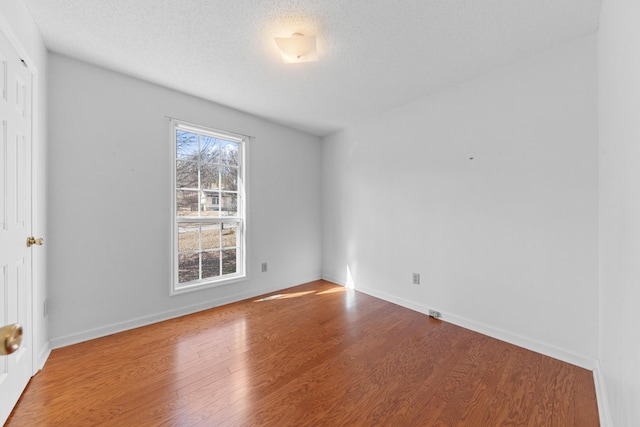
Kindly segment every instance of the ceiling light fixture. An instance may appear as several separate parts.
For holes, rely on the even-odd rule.
[[[291,63],[310,62],[318,60],[317,48],[315,35],[310,36],[306,36],[300,33],[295,33],[290,37],[276,37],[275,40],[278,47],[281,53],[284,63]]]

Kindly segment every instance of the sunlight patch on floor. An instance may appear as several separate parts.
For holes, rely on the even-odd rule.
[[[265,297],[254,301],[255,302],[264,302],[279,299],[284,299],[295,298],[310,294],[315,293],[315,291],[306,291],[302,292],[298,292],[282,294],[278,294]]]
[[[337,293],[341,293],[345,291],[345,287],[341,287],[337,286],[339,287],[334,287],[334,288],[319,292],[317,292],[317,295],[321,295]]]

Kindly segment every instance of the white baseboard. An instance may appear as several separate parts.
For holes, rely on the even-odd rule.
[[[47,341],[44,347],[41,351],[36,362],[35,370],[34,374],[43,368],[51,353],[52,349],[49,341]]]
[[[327,281],[341,286],[346,287],[346,283],[333,277],[329,275],[322,274],[321,277],[321,279]]]
[[[233,295],[171,310],[128,320],[63,336],[50,339],[50,345],[52,349],[55,349],[102,337],[116,333],[179,317],[227,304],[288,288],[295,285],[282,287],[281,285],[268,288],[238,293]],[[306,283],[319,279],[313,279],[302,283]]]
[[[612,427],[612,422],[610,415],[609,408],[604,379],[602,374],[602,370],[598,361],[596,368],[593,371],[593,375],[596,395],[598,406],[598,410],[600,419],[600,423],[601,427]]]
[[[593,371],[597,365],[597,360],[542,342],[515,334],[477,322],[453,315],[447,314],[443,314],[443,319],[457,325],[509,343],[547,356],[588,370]]]
[[[532,339],[497,328],[453,314],[443,312],[439,310],[441,314],[441,320],[445,321],[526,349],[593,371],[598,365],[597,360],[587,357]],[[384,292],[358,285],[355,290],[396,304],[427,315],[430,307],[425,305],[394,296]],[[346,284],[333,280],[332,277],[324,275],[322,279],[344,286]]]

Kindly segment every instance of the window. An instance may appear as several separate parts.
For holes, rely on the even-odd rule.
[[[245,277],[245,182],[244,171],[245,137],[173,120],[172,133],[174,158],[173,203],[173,277],[172,294],[225,283]]]

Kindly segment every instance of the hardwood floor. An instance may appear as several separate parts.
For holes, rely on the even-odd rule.
[[[280,298],[256,298],[52,351],[44,370],[33,378],[6,426],[376,426],[599,426],[593,381],[591,372],[470,331],[322,280],[278,292]]]

